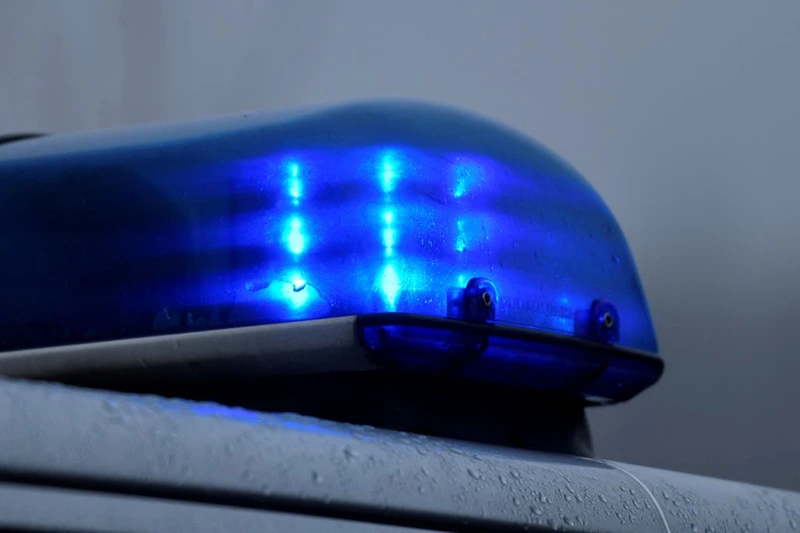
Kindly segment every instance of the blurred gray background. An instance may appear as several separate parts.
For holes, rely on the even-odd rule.
[[[649,297],[668,371],[659,385],[627,404],[590,412],[600,457],[800,490],[800,233],[800,2],[743,0],[643,2],[635,1],[580,2],[415,0],[282,1],[226,0],[0,0],[0,133],[28,131],[58,132],[378,96],[414,97],[455,104],[496,118],[532,135],[572,162],[606,198],[627,234]]]

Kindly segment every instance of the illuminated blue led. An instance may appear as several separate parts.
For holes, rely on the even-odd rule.
[[[302,220],[298,217],[293,217],[289,223],[289,231],[286,240],[288,247],[292,254],[297,255],[302,254],[306,245],[306,239],[302,231]]]
[[[292,200],[293,205],[297,206],[302,195],[302,183],[300,177],[300,165],[296,162],[291,162],[286,165],[286,171],[288,175],[287,184],[287,191],[289,196]]]
[[[299,179],[295,178],[291,178],[289,185],[289,192],[290,196],[294,199],[299,199],[301,196],[301,185]]]
[[[393,248],[395,244],[395,229],[391,227],[394,220],[394,212],[388,209],[383,212],[382,218],[387,227],[384,228],[382,232],[382,240],[386,257],[390,257],[393,253]]]
[[[393,265],[387,264],[382,270],[379,281],[379,285],[381,292],[382,292],[390,310],[394,310],[396,305],[396,299],[401,289],[401,281],[399,276]]]
[[[466,237],[464,231],[464,220],[457,220],[456,224],[457,226],[457,231],[456,250],[463,253],[467,246],[466,241]]]
[[[306,289],[307,283],[301,274],[295,273],[283,284],[282,291],[283,296],[288,300],[295,309],[301,308],[308,302],[309,296],[309,291]]]
[[[393,191],[395,186],[395,181],[398,176],[398,167],[399,163],[393,152],[390,151],[383,154],[380,160],[380,174],[382,187],[384,192],[389,193]]]
[[[306,288],[307,282],[298,274],[291,280],[292,288],[294,292],[299,292]]]
[[[456,198],[461,198],[471,189],[483,179],[484,169],[479,164],[470,162],[460,162],[453,166],[454,174],[453,196]]]
[[[395,243],[395,230],[392,228],[387,228],[383,230],[383,244],[387,255],[391,255],[393,247]]]
[[[459,178],[456,182],[454,189],[454,197],[458,198],[462,197],[465,193],[467,189],[467,185],[463,178]]]

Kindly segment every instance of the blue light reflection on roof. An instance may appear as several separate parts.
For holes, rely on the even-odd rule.
[[[294,432],[345,438],[349,440],[355,439],[368,442],[381,442],[385,440],[386,430],[360,425],[355,425],[319,419],[313,417],[289,413],[265,413],[239,407],[233,407],[211,402],[198,402],[138,395],[124,397],[110,396],[104,400],[107,405],[112,405],[115,410],[125,411],[141,409],[157,415],[164,413],[185,414],[205,418],[218,419],[226,422],[288,430]],[[432,449],[446,444],[418,436]]]
[[[6,297],[0,308],[3,347],[9,348],[152,334],[153,317],[163,309],[219,316],[218,327],[239,325],[226,310],[243,302],[261,306],[254,321],[263,323],[389,311],[446,316],[446,291],[469,277],[488,277],[503,294],[497,310],[497,321],[573,335],[575,312],[588,309],[594,299],[603,298],[614,303],[624,322],[619,345],[656,352],[655,335],[632,258],[617,223],[598,196],[575,171],[536,143],[494,124],[457,111],[415,104],[367,104],[278,119],[256,117],[219,119],[211,125],[153,128],[150,137],[124,133],[25,142],[0,149],[0,179],[5,217],[0,245],[18,250],[20,260],[2,265]],[[54,234],[33,217],[34,212],[49,214],[48,224],[62,223],[71,230]],[[136,194],[149,200],[127,201]],[[74,252],[84,260],[66,260]],[[297,291],[299,278],[307,285]]]
[[[346,430],[347,426],[300,415],[286,414],[263,413],[236,407],[230,407],[213,403],[197,403],[180,400],[167,400],[151,398],[146,398],[132,401],[130,405],[141,404],[149,404],[159,410],[168,412],[191,413],[197,416],[222,419],[233,422],[243,423],[248,425],[284,428],[288,430],[321,435],[336,436],[351,438],[354,434]]]

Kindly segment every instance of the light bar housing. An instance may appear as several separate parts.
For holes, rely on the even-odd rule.
[[[349,316],[359,316],[354,334],[379,365],[459,374],[522,386],[554,389],[605,402],[626,400],[656,381],[663,369],[647,304],[630,251],[614,217],[599,196],[575,170],[531,139],[480,117],[449,108],[413,102],[367,102],[278,114],[241,115],[198,121],[49,137],[0,146],[0,285],[0,350],[19,350],[178,333]]]

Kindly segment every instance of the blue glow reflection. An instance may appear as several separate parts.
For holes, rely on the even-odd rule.
[[[147,399],[133,400],[138,403],[154,405],[159,409],[168,412],[191,412],[198,416],[223,419],[235,422],[268,427],[281,427],[289,430],[323,435],[353,437],[352,429],[346,428],[339,428],[335,423],[322,421],[297,415],[287,414],[269,414],[211,403],[196,403],[180,400]]]

